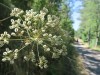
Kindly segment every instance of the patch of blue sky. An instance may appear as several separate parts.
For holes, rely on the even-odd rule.
[[[73,28],[76,30],[78,30],[79,26],[81,22],[79,19],[80,17],[80,13],[79,12],[81,8],[82,10],[82,1],[78,0],[72,0],[72,1],[71,5],[72,3],[71,10],[72,14],[71,17],[74,23],[73,24]]]

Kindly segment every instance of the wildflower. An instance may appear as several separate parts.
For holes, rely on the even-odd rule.
[[[15,49],[14,52],[16,53],[20,50],[17,49]]]
[[[16,35],[13,31],[11,34],[12,36],[16,36]]]
[[[47,20],[48,18],[48,23],[52,22],[52,18],[51,15],[48,15]]]
[[[27,42],[25,44],[26,46],[30,44],[31,43]]]
[[[46,48],[48,46],[44,45],[43,44],[43,48]]]
[[[59,58],[59,54],[57,53],[53,53],[52,56],[52,58]]]
[[[6,58],[3,58],[2,61],[5,62],[6,60]]]
[[[45,32],[45,30],[42,30],[42,32]]]
[[[24,58],[27,62],[28,60],[28,59],[25,55]]]
[[[6,44],[8,44],[10,42],[8,41],[10,38],[12,36],[5,31],[2,35],[1,33],[0,40],[1,40]]]
[[[47,36],[48,34],[49,33],[44,33],[43,36]]]
[[[44,56],[40,56],[42,57],[39,57],[39,63],[38,63],[40,68],[43,69],[43,68],[47,68],[48,67],[47,64],[48,62]]]
[[[15,28],[14,31],[17,32],[18,32],[18,28]]]
[[[16,8],[15,8],[12,10],[10,15],[13,16],[19,17],[22,13],[23,14],[24,11],[20,9]]]
[[[46,55],[44,56],[43,57],[43,53],[50,52],[51,58],[58,58],[62,55],[63,56],[67,54],[67,50],[65,45],[64,45],[65,43],[60,35],[60,33],[56,35],[55,34],[56,32],[58,33],[60,29],[61,32],[62,33],[66,31],[62,30],[61,31],[61,27],[59,25],[59,19],[53,15],[45,15],[49,12],[48,11],[46,8],[44,8],[39,12],[41,13],[34,12],[33,9],[29,10],[25,10],[27,11],[25,13],[23,10],[16,8],[14,8],[11,13],[10,15],[15,17],[17,19],[15,20],[16,19],[11,19],[11,26],[9,26],[10,29],[14,29],[11,31],[15,31],[9,34],[5,31],[4,33],[0,35],[0,42],[2,41],[4,45],[4,43],[8,44],[9,43],[10,45],[9,40],[13,41],[18,40],[18,45],[21,45],[19,46],[15,46],[19,48],[17,49],[11,50],[8,48],[7,47],[5,52],[3,52],[3,57],[2,61],[8,61],[12,64],[18,59],[19,53],[23,53],[21,57],[26,61],[34,62],[32,63],[34,64],[38,64],[36,65],[42,69],[45,68],[49,67],[48,66],[48,56],[46,59]],[[11,38],[11,36],[15,36],[12,38],[14,38],[13,40],[9,38]],[[31,50],[28,48],[37,49],[35,50]],[[63,37],[67,37],[65,35],[65,33]],[[57,26],[59,28],[56,30]],[[58,46],[62,46],[61,48]],[[38,47],[35,46],[39,45],[38,46]],[[45,52],[40,52],[43,51]],[[42,49],[41,47],[42,45]],[[36,53],[36,57],[35,55]],[[38,55],[38,59],[37,57]],[[46,16],[46,19],[45,17]]]
[[[39,31],[35,29],[33,32],[33,33],[37,33]]]
[[[50,51],[50,48],[47,48],[46,51]]]
[[[39,40],[38,43],[41,44],[43,43],[43,40]]]
[[[49,34],[49,37],[52,37],[52,34]]]

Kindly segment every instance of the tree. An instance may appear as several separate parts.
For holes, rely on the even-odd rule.
[[[100,4],[99,0],[90,0],[86,1],[88,0],[83,0],[83,7],[84,7],[81,11],[81,22],[82,20],[79,31],[82,35],[81,34],[81,38],[83,36],[85,38],[82,38],[85,42],[86,39],[89,43],[93,41],[94,38],[96,40],[95,45],[96,47],[98,42],[99,36],[99,27],[100,25],[99,24],[100,20],[99,22],[100,18],[99,16],[100,10],[99,8],[98,8]]]

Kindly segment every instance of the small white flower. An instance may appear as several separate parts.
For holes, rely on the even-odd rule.
[[[44,56],[43,56],[39,58],[39,63],[38,64],[40,65],[38,65],[41,69],[46,68],[47,68],[47,64],[48,62]]]
[[[42,44],[44,42],[41,40],[37,42],[40,44]]]
[[[29,25],[28,30],[32,29],[32,26],[30,26]]]
[[[30,25],[31,23],[31,21],[28,21],[27,24]]]
[[[49,37],[52,37],[52,34],[49,34]]]
[[[11,34],[12,36],[16,36],[16,35],[13,31]]]
[[[43,10],[46,14],[48,11],[48,9],[44,7],[43,6]]]
[[[14,55],[14,59],[17,59],[17,55]]]
[[[57,53],[53,53],[52,58],[59,58],[59,55]]]
[[[33,33],[37,33],[39,31],[35,30],[34,29]]]
[[[45,30],[42,30],[42,32],[45,32]]]
[[[49,66],[46,64],[44,64],[44,68],[47,68]]]
[[[27,26],[23,27],[27,30],[30,28]]]
[[[13,55],[17,56],[19,54],[16,53]]]
[[[52,18],[51,15],[48,15],[47,20],[48,18],[48,22],[52,22]]]
[[[0,37],[0,41],[1,40],[4,38]]]
[[[6,48],[7,53],[9,50],[9,48]]]
[[[30,44],[31,43],[27,42],[25,44],[26,46]]]
[[[3,58],[2,61],[5,62],[6,60],[6,58]]]
[[[13,26],[9,26],[10,29],[13,29],[15,27]]]
[[[13,51],[10,50],[8,51],[7,52],[7,53],[11,53]]]
[[[29,60],[28,57],[24,56],[24,58],[27,62]]]
[[[46,51],[50,51],[50,48],[47,48]]]
[[[15,28],[14,31],[17,32],[18,32],[18,28]]]
[[[34,38],[35,41],[38,41],[38,38]]]
[[[44,33],[43,36],[47,36],[48,34],[49,33]]]
[[[7,35],[8,34],[6,30],[4,33],[4,35]]]
[[[3,55],[7,55],[7,52],[3,52]]]
[[[55,27],[54,23],[53,25],[52,23],[51,27]]]
[[[48,46],[44,45],[43,44],[43,48],[46,48]]]
[[[4,42],[6,44],[10,43],[9,42],[5,37]]]
[[[57,38],[56,34],[55,36],[54,34],[53,38]]]
[[[23,21],[23,25],[26,25],[26,21]]]
[[[14,19],[11,19],[12,24],[14,21]]]
[[[17,49],[16,48],[14,52],[16,53],[20,50]]]
[[[21,20],[22,19],[17,19],[19,20],[16,20],[19,25],[21,21]]]

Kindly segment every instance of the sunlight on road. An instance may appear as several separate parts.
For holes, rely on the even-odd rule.
[[[82,57],[83,59],[84,66],[85,66],[89,74],[90,75],[100,75],[100,52],[91,50],[92,49],[85,48],[84,45],[76,43],[75,43],[74,47],[75,45],[76,49]]]

